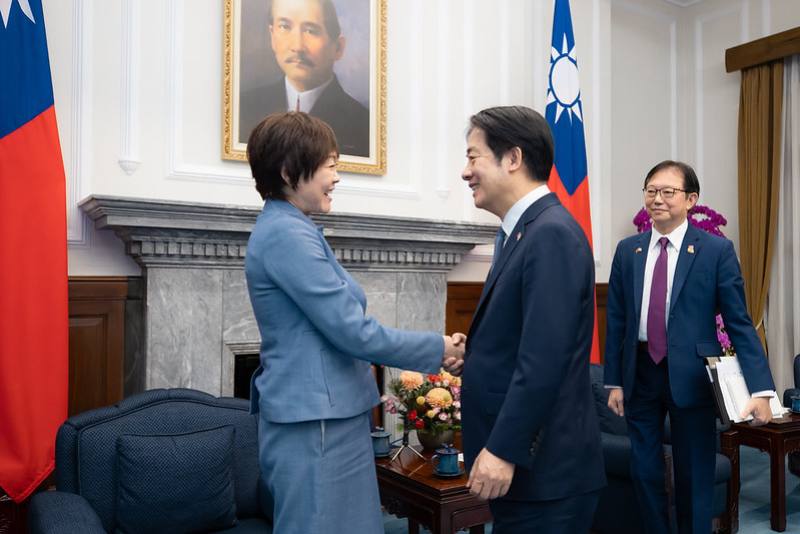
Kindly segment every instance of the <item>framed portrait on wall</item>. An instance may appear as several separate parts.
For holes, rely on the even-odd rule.
[[[223,159],[246,160],[246,142],[253,128],[268,114],[294,110],[305,111],[329,123],[336,134],[340,153],[340,171],[384,175],[386,167],[386,0],[224,0],[223,63]]]

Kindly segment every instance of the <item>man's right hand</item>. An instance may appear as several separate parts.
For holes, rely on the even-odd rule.
[[[456,376],[460,375],[464,357],[466,336],[462,334],[454,334],[454,336],[443,336],[444,342],[444,352],[442,358],[442,367],[448,372]]]
[[[609,390],[608,405],[609,409],[617,415],[622,417],[624,414],[624,395],[623,388],[617,387]]]

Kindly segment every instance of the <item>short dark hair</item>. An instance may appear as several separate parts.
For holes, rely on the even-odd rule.
[[[338,158],[338,145],[332,128],[322,120],[302,112],[283,112],[269,115],[260,122],[250,134],[247,145],[247,157],[256,185],[257,190],[263,199],[285,199],[283,188],[287,183],[282,176],[282,172],[286,174],[289,186],[296,189],[300,179],[308,181],[319,167],[334,153]]]
[[[532,109],[522,106],[504,106],[485,109],[470,117],[470,126],[468,134],[475,128],[482,130],[485,135],[487,144],[498,161],[510,150],[515,147],[520,147],[525,166],[535,180],[547,183],[554,160],[554,145],[550,127],[542,115]]]
[[[683,175],[683,188],[687,196],[692,193],[700,194],[700,184],[694,169],[689,165],[683,162],[671,160],[664,160],[653,167],[647,174],[644,181],[645,188],[655,174],[663,170],[671,168],[677,169]]]
[[[322,7],[323,13],[323,19],[326,30],[332,41],[338,39],[341,34],[341,29],[338,18],[337,12],[332,0],[306,0],[309,1],[315,1]],[[273,26],[273,20],[272,9],[274,0],[267,0],[267,9],[269,24]]]

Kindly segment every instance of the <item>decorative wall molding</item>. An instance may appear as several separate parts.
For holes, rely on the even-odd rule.
[[[500,103],[503,105],[511,105],[510,86],[512,77],[510,64],[511,60],[512,43],[513,39],[512,38],[501,39],[499,55],[499,77]],[[511,2],[499,2],[496,5],[500,15],[500,20],[498,24],[498,28],[511,28]],[[517,76],[514,76],[515,81]]]
[[[249,235],[260,208],[101,196],[91,196],[79,204],[99,229],[110,228],[126,243],[126,252],[144,267],[209,267],[242,268]],[[352,270],[392,270],[446,272],[459,263],[462,257],[477,244],[493,243],[496,225],[457,223],[419,219],[347,214],[326,214],[313,217],[314,221],[324,226],[324,234],[341,263]]]
[[[139,151],[139,113],[140,31],[141,5],[139,0],[123,0],[122,5],[121,30],[121,128],[120,136],[121,142],[118,164],[129,176],[137,170],[141,162]]]
[[[677,71],[678,65],[677,34],[677,18],[670,16],[663,12],[624,0],[612,0],[612,5],[623,9],[629,12],[638,14],[658,21],[668,25],[670,33],[670,58],[669,62],[670,76],[670,153],[672,159],[677,159],[678,129],[678,114],[677,105],[678,83],[678,75]]]
[[[694,24],[695,74],[695,145],[696,149],[695,168],[698,176],[706,176],[704,170],[705,149],[704,144],[704,88],[703,63],[704,48],[703,35],[703,27],[706,23],[715,21],[727,16],[739,13],[740,17],[740,43],[748,42],[749,10],[750,0],[742,0],[736,5],[730,5],[720,9],[709,12],[697,17]]]
[[[233,186],[252,187],[252,178],[247,165],[239,162],[224,162],[217,165],[206,165],[186,163],[183,158],[182,150],[183,146],[183,44],[185,39],[184,22],[184,13],[187,3],[183,0],[168,0],[164,3],[166,11],[167,45],[166,77],[168,81],[168,98],[167,107],[169,111],[168,121],[167,168],[166,179],[187,181],[198,183],[221,183]],[[381,178],[375,178],[373,184],[366,182],[358,185],[340,184],[336,188],[342,193],[375,197],[412,200],[420,200],[420,194],[417,188],[412,185],[388,185],[381,183]]]
[[[592,98],[594,102],[591,113],[591,121],[592,129],[590,133],[592,142],[591,159],[587,156],[590,172],[589,180],[590,190],[590,206],[593,221],[592,228],[592,238],[593,252],[596,264],[600,263],[599,258],[604,258],[603,254],[607,227],[605,214],[607,203],[605,199],[605,193],[611,188],[605,187],[605,177],[602,171],[601,124],[601,110],[602,95],[600,73],[601,54],[600,7],[600,0],[592,0]]]
[[[681,7],[689,7],[693,5],[698,4],[704,0],[663,0],[667,3]]]
[[[91,159],[89,148],[91,144],[91,106],[92,100],[91,67],[89,56],[92,46],[93,27],[91,13],[85,0],[73,0],[71,32],[72,39],[71,44],[72,72],[69,137],[71,141],[69,158],[69,165],[67,169],[67,239],[69,247],[89,247],[89,221],[77,207],[78,201],[85,196],[87,188],[86,182],[90,173]]]
[[[475,41],[472,37],[475,33],[475,12],[473,0],[463,0],[461,29],[464,37],[461,72],[463,77],[461,87],[463,98],[462,114],[466,122],[471,115],[475,113],[474,104],[475,98],[473,89],[475,82],[474,67],[475,49]],[[467,187],[463,187],[461,193],[462,197],[462,220],[473,220],[475,213],[474,204],[472,198],[472,191]]]
[[[450,5],[446,2],[436,2],[437,27],[436,36],[436,60],[437,66],[436,73],[436,137],[439,148],[436,152],[436,174],[435,181],[436,185],[435,192],[439,198],[445,199],[450,195],[449,179],[453,170],[448,169],[448,151],[443,148],[452,143],[452,129],[448,117],[448,111],[452,102],[452,97],[450,89],[450,75],[451,55],[454,48],[450,45],[452,40],[450,18]],[[424,98],[418,102],[425,102]]]
[[[532,12],[531,17],[533,29],[532,35],[534,60],[533,63],[534,83],[538,85],[532,88],[532,92],[534,96],[534,105],[536,110],[544,110],[546,106],[546,89],[548,82],[549,63],[546,59],[550,57],[550,40],[545,29],[545,12],[543,0],[533,0],[531,7]]]

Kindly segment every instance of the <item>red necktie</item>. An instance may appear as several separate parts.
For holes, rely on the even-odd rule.
[[[659,241],[661,249],[655,264],[651,285],[647,324],[647,333],[648,351],[653,361],[658,365],[667,355],[666,307],[667,285],[667,272],[668,262],[667,247],[670,240],[663,236]]]

